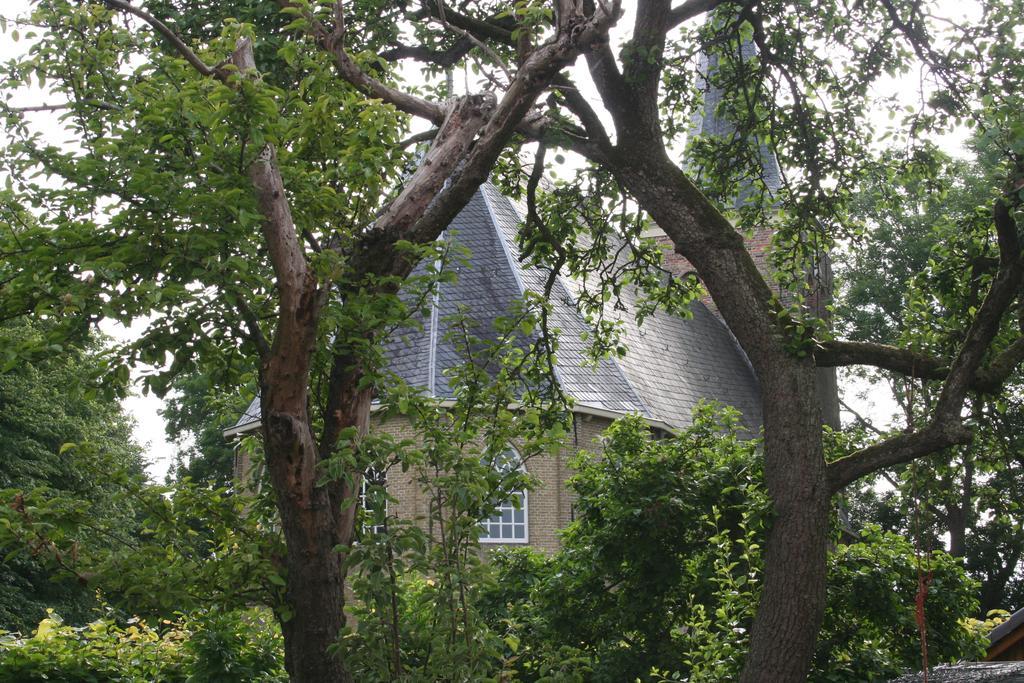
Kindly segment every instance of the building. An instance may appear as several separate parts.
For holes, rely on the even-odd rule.
[[[569,457],[581,448],[595,450],[598,437],[614,419],[627,414],[640,414],[656,431],[671,432],[690,425],[693,407],[706,398],[736,407],[750,435],[758,434],[762,422],[758,381],[743,351],[709,300],[692,304],[687,319],[658,311],[639,326],[634,317],[638,293],[627,286],[622,293],[621,308],[607,302],[605,316],[621,322],[628,354],[591,365],[586,362],[586,348],[581,336],[589,327],[573,303],[581,284],[559,274],[551,299],[551,327],[561,330],[556,374],[562,391],[574,400],[573,429],[561,454],[532,459],[525,467],[541,484],[518,498],[517,504],[504,504],[484,523],[483,543],[526,544],[550,552],[558,547],[557,531],[572,521],[572,499],[566,485]],[[460,354],[447,337],[449,316],[466,310],[480,330],[488,330],[525,291],[542,292],[550,272],[521,263],[516,234],[526,212],[489,183],[482,186],[441,237],[469,250],[467,261],[446,266],[456,270],[456,281],[438,286],[422,326],[401,331],[386,343],[390,371],[440,402],[453,399],[446,373],[461,362]],[[427,514],[427,502],[413,472],[390,473],[387,489],[397,502],[394,514],[405,519],[423,519]],[[704,113],[694,122],[694,134],[729,136],[735,130],[717,114],[722,93],[705,82]],[[820,382],[825,422],[839,424],[834,370],[823,370]],[[765,226],[747,239],[760,271],[767,275],[772,226]],[[781,183],[777,160],[765,149],[761,149],[762,182],[769,192],[777,191]],[[256,401],[225,435],[236,436],[259,428],[259,405]],[[668,267],[680,275],[693,269],[673,252],[666,236],[656,230],[649,235],[664,245]],[[385,422],[375,417],[371,427],[414,438],[409,423],[393,419]],[[828,293],[827,261],[816,270],[812,290]],[[814,298],[811,304],[823,311],[826,296]],[[428,264],[420,264],[413,275],[424,274]],[[702,73],[715,66],[704,62]],[[240,461],[237,472],[248,468]]]
[[[639,414],[656,430],[670,432],[689,425],[693,408],[703,399],[713,399],[738,408],[750,434],[757,434],[761,424],[759,387],[752,369],[726,325],[700,302],[693,303],[688,320],[659,311],[638,326],[633,313],[636,292],[628,287],[623,293],[624,312],[608,302],[606,314],[622,322],[627,355],[586,364],[586,343],[579,338],[589,327],[572,302],[579,284],[560,276],[552,296],[551,327],[562,330],[556,370],[562,391],[574,400],[573,430],[562,454],[531,459],[525,467],[541,484],[524,497],[518,510],[506,505],[502,512],[509,521],[495,524],[495,534],[485,535],[484,543],[527,544],[548,551],[558,548],[557,530],[570,523],[573,505],[564,481],[570,475],[566,460],[580,448],[595,449],[597,436],[615,419],[626,414]],[[468,259],[448,265],[457,272],[455,282],[439,284],[423,325],[400,331],[385,346],[390,369],[411,386],[418,387],[440,402],[453,399],[447,372],[464,361],[448,337],[450,317],[460,310],[467,311],[481,333],[492,328],[495,318],[507,314],[511,303],[527,290],[542,291],[548,272],[521,264],[515,238],[523,213],[491,184],[483,185],[452,223],[444,238],[468,249]],[[411,472],[389,474],[388,491],[398,502],[394,514],[410,520],[427,516],[427,503]],[[259,405],[256,401],[225,434],[233,437],[259,428]],[[372,428],[414,438],[407,420],[372,418]],[[421,263],[413,275],[422,274],[428,266]]]
[[[1013,613],[1008,619],[993,629],[989,635],[989,643],[985,659],[989,661],[1007,661],[1024,662],[1024,607]],[[1024,681],[1024,665],[1022,665],[1021,680]]]

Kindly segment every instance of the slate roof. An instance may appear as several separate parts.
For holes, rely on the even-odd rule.
[[[637,293],[626,287],[622,297],[627,311],[616,311],[609,302],[604,315],[622,322],[628,354],[621,358],[601,360],[596,366],[587,363],[587,343],[580,338],[589,326],[572,303],[581,286],[567,277],[559,277],[552,295],[551,327],[560,330],[556,369],[562,391],[583,407],[620,414],[635,413],[674,429],[690,425],[693,407],[702,399],[717,399],[742,411],[747,429],[756,434],[761,422],[758,384],[748,362],[725,325],[698,302],[692,307],[693,317],[688,320],[658,312],[638,326],[633,315]],[[445,319],[464,307],[477,325],[476,334],[485,334],[496,318],[509,312],[511,303],[527,289],[541,293],[549,272],[521,264],[516,236],[523,213],[491,184],[484,184],[450,226],[446,239],[470,250],[468,262],[452,264],[457,280],[440,286],[436,300],[436,314],[417,331],[406,330],[386,345],[391,369],[411,385],[430,389],[431,395],[443,399],[452,397],[445,373],[463,361],[454,345],[446,339],[449,329]],[[413,274],[423,273],[427,264],[421,264]]]
[[[1024,683],[1024,662],[969,662],[959,664],[938,666],[930,669],[927,680],[931,683]],[[894,679],[889,683],[921,683],[925,680],[922,673],[913,673]]]
[[[761,424],[759,388],[749,363],[726,326],[697,301],[688,320],[659,311],[638,325],[632,313],[638,292],[626,287],[621,295],[627,311],[615,310],[609,302],[605,316],[622,322],[627,355],[587,365],[586,344],[580,337],[589,327],[572,302],[581,284],[560,275],[552,297],[551,326],[560,331],[556,370],[561,387],[582,408],[619,414],[634,413],[673,429],[689,426],[693,407],[702,399],[714,399],[733,406],[743,414],[747,430],[756,434]],[[509,312],[511,303],[527,289],[540,292],[549,272],[521,264],[515,237],[522,217],[517,207],[491,184],[484,184],[455,219],[443,238],[469,250],[465,263],[456,259],[444,267],[455,270],[456,281],[439,285],[431,310],[414,325],[397,332],[384,344],[390,370],[409,383],[440,399],[453,398],[446,372],[463,361],[454,343],[447,338],[450,317],[465,308],[476,325],[473,333],[482,337],[493,329],[494,319]],[[260,423],[258,398],[225,435],[249,431]],[[424,274],[428,265],[422,262],[414,271],[414,275]]]
[[[1024,626],[1024,607],[1013,613],[1008,619],[997,626],[989,634],[990,645],[994,645],[1020,627]]]

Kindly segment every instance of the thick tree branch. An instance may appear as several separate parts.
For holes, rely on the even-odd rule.
[[[950,369],[949,362],[929,355],[889,345],[870,342],[857,342],[836,340],[823,342],[814,354],[816,364],[820,367],[842,367],[854,365],[870,366],[918,379],[941,381],[948,376]],[[1024,361],[1024,337],[1019,337],[992,360],[987,367],[978,368],[970,382],[970,390],[990,394],[997,393],[1011,373]]]
[[[399,148],[404,149],[412,145],[432,140],[437,136],[439,129],[435,128],[415,134],[398,143]]]
[[[831,491],[836,492],[857,479],[885,467],[910,461],[950,446],[969,442],[973,433],[963,425],[961,414],[965,398],[974,383],[982,361],[998,331],[1004,315],[1019,294],[1024,274],[1020,243],[1016,224],[1006,203],[1001,199],[996,202],[993,213],[1000,253],[999,271],[968,330],[959,352],[950,367],[930,422],[925,428],[915,433],[898,436],[854,453],[830,464],[828,468],[828,480]],[[1010,356],[1003,354],[999,360],[999,371],[1006,374],[994,376],[1002,382],[1015,366],[1009,363],[1019,351],[1014,343],[1007,351],[1012,351]]]
[[[822,342],[814,354],[816,364],[820,367],[839,367],[853,365],[865,365],[892,371],[909,377],[934,380],[944,379],[949,373],[949,363],[929,355],[890,345],[878,343],[834,340]]]
[[[445,50],[435,50],[419,45],[414,46],[398,45],[380,53],[380,57],[389,61],[394,61],[402,59],[413,59],[421,62],[433,64],[445,68],[450,68],[460,61],[473,48],[473,42],[467,37],[462,37],[451,47]]]
[[[974,434],[958,420],[948,422],[934,421],[922,430],[909,434],[901,434],[863,449],[829,464],[828,468],[828,482],[831,493],[835,493],[860,478],[884,468],[908,462],[937,452],[951,446],[970,442]]]
[[[616,3],[608,9],[600,8],[589,19],[578,12],[560,19],[562,27],[551,40],[533,50],[520,67],[499,103],[488,93],[461,98],[447,113],[431,149],[400,195],[381,215],[356,246],[350,262],[354,264],[358,282],[360,273],[404,275],[411,266],[407,257],[394,249],[395,242],[402,239],[421,244],[434,239],[469,199],[483,181],[513,132],[523,127],[523,122],[538,97],[556,77],[563,67],[571,63],[585,47],[607,39],[607,31],[621,13]]]
[[[578,86],[568,77],[560,74],[552,83],[563,97],[569,110],[578,117],[591,140],[603,149],[608,149],[611,145],[608,135],[597,113],[586,99],[580,92]]]
[[[464,14],[446,6],[442,8],[438,0],[423,0],[423,10],[418,14],[440,19],[442,14],[448,23],[471,34],[479,40],[492,40],[513,47],[517,45],[512,36],[512,28],[507,21],[502,26],[497,19],[481,20]]]
[[[608,44],[601,44],[594,47],[586,52],[585,56],[590,74],[604,105],[611,115],[617,130],[621,131],[628,126],[632,113],[631,104],[633,95],[631,87],[623,78],[620,72],[613,53]]]
[[[668,18],[668,25],[671,29],[690,19],[713,10],[726,1],[724,0],[687,0],[682,4],[671,9]]]

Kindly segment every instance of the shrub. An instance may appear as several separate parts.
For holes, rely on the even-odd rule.
[[[61,681],[67,683],[172,683],[256,681],[266,683],[287,680],[283,665],[283,653],[276,623],[262,610],[198,614],[175,623],[162,623],[159,630],[137,620],[121,625],[106,617],[79,628],[66,625],[52,610],[29,639],[13,633],[0,633],[0,681]]]

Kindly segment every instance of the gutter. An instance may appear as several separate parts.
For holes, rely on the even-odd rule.
[[[571,411],[576,414],[586,415],[614,420],[633,413],[626,411],[618,411],[585,404],[577,404],[571,407]],[[258,430],[262,425],[261,420],[257,418],[250,422],[240,425],[236,425],[222,431],[222,435],[227,439],[247,434]],[[678,430],[665,421],[641,416],[645,423],[654,428],[660,429],[669,433],[674,433]],[[456,403],[454,399],[441,399],[436,402],[439,407],[446,408],[453,407]],[[371,414],[379,412],[382,407],[380,403],[375,401],[370,406]],[[507,407],[513,410],[519,408],[522,404],[511,404]]]

